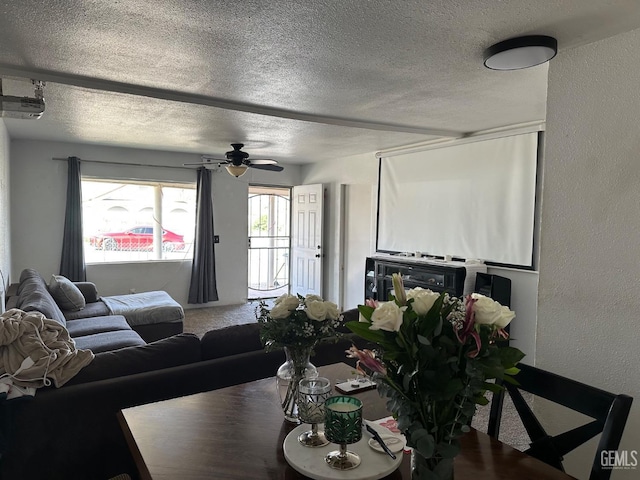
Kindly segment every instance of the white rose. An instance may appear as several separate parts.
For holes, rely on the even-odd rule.
[[[407,299],[413,299],[412,308],[418,315],[426,315],[432,307],[440,295],[428,289],[424,289],[420,287],[413,288],[407,292]]]
[[[326,309],[326,317],[332,320],[337,320],[340,316],[340,312],[336,304],[332,302],[328,301],[324,302]]]
[[[508,307],[504,306],[490,298],[477,293],[473,293],[471,298],[477,300],[474,304],[475,323],[480,324],[494,325],[498,328],[505,328],[515,316],[515,312],[511,311]]]
[[[386,302],[375,309],[371,317],[371,324],[370,329],[373,330],[399,331],[401,325],[403,320],[403,313],[406,307],[400,307],[394,302]]]
[[[306,305],[311,302],[316,301],[323,301],[323,300],[320,296],[313,294],[311,294],[306,296],[304,301],[305,305]]]
[[[299,305],[299,300],[297,296],[288,294],[284,294],[276,299],[274,302],[275,306],[282,305],[288,309],[289,311],[297,309]]]
[[[515,317],[515,312],[511,311],[508,307],[501,305],[500,314],[496,320],[494,324],[499,328],[504,329]]]
[[[310,319],[318,321],[322,321],[326,319],[327,315],[327,307],[323,301],[311,301],[306,306],[306,314]]]
[[[270,312],[270,317],[273,319],[282,319],[286,318],[290,315],[290,311],[284,303],[280,303],[276,305],[275,305]]]

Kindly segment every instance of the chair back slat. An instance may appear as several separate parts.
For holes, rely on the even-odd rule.
[[[597,419],[587,424],[578,427],[558,435],[554,437],[554,443],[559,454],[563,456],[572,451],[584,443],[602,432],[603,427],[603,423]]]
[[[524,399],[518,388],[510,384],[506,385],[514,405],[530,439],[534,442],[541,439],[549,436],[531,409],[529,405]]]
[[[539,439],[532,443],[529,449],[525,450],[525,453],[555,468],[564,472],[564,467],[562,463],[563,457],[555,450],[555,446],[553,443],[553,438],[549,436]]]
[[[600,459],[601,452],[617,450],[619,446],[630,410],[633,401],[632,397],[621,394],[616,396],[608,413],[597,449],[597,456],[592,466],[592,471],[590,476],[590,480],[608,480],[612,471],[610,468],[605,470]]]
[[[593,418],[605,418],[610,408],[615,395],[605,391],[559,375],[522,364],[518,366],[521,371],[516,377],[521,389]]]
[[[564,455],[601,433],[589,480],[609,480],[612,469],[603,467],[600,453],[618,449],[633,399],[626,395],[617,395],[529,365],[519,364],[520,371],[515,377],[519,385],[504,384],[505,390],[493,396],[487,433],[497,439],[499,435],[505,392],[508,392],[531,440],[531,447],[525,452],[558,469],[563,470],[562,462]],[[555,436],[549,436],[522,395],[521,391],[527,392],[590,417],[593,421]]]

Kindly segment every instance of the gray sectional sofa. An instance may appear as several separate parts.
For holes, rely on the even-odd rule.
[[[182,307],[164,292],[149,292],[125,296],[99,297],[95,284],[91,282],[70,282],[62,277],[56,276],[48,283],[35,269],[24,269],[21,274],[17,294],[7,300],[7,309],[16,308],[26,311],[40,311],[48,318],[53,319],[66,326],[71,336],[76,339],[78,348],[88,348],[97,353],[127,346],[140,345],[177,334],[182,333],[184,313]],[[135,321],[140,318],[140,310],[149,310],[150,314],[144,323]],[[132,307],[123,306],[123,299],[131,298]],[[115,306],[121,314],[112,314],[115,308],[109,308],[110,304]]]
[[[34,398],[26,397],[0,402],[0,476],[3,480],[18,479],[94,479],[105,480],[125,472],[134,479],[138,478],[134,462],[117,419],[117,412],[125,408],[215,389],[273,376],[284,360],[283,352],[265,353],[259,339],[259,328],[257,323],[234,326],[207,332],[201,339],[191,334],[180,334],[147,343],[119,319],[102,316],[89,319],[64,319],[79,348],[96,348],[94,360],[61,388],[47,387],[38,389]],[[336,343],[319,344],[311,361],[318,366],[347,360],[344,351],[354,342],[359,345],[359,340],[348,334]],[[28,303],[26,285],[18,296],[23,295],[20,305],[27,309],[39,311],[53,307],[40,296],[33,295]],[[350,319],[357,318],[357,310],[345,313]],[[25,275],[38,285],[32,271]]]

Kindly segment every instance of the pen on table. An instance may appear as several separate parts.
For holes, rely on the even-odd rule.
[[[377,431],[367,424],[366,423],[366,428],[367,430],[379,444],[384,451],[393,459],[396,459],[396,455],[392,452],[384,442]]]

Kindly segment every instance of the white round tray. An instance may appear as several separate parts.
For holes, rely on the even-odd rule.
[[[363,438],[357,443],[348,445],[347,449],[358,454],[362,460],[359,466],[351,470],[341,471],[329,467],[324,458],[326,454],[340,447],[333,443],[323,447],[305,447],[298,442],[298,435],[310,429],[310,425],[304,424],[298,426],[288,434],[283,443],[284,456],[287,461],[296,471],[316,480],[376,480],[387,476],[399,467],[403,457],[403,452],[398,452],[395,460],[386,454],[375,451],[367,444],[370,436],[363,432]],[[321,423],[319,429],[324,428]]]

